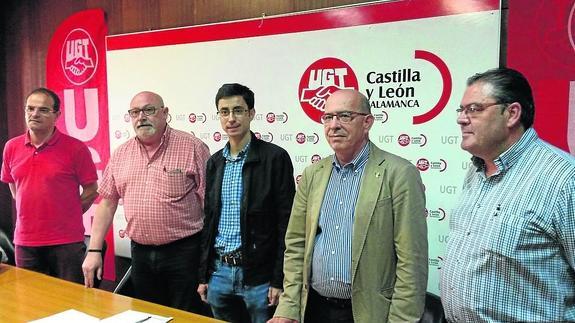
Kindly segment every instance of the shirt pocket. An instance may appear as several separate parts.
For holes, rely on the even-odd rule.
[[[512,258],[517,255],[517,251],[521,241],[520,239],[527,226],[528,222],[525,217],[513,213],[503,212],[496,210],[489,216],[488,225],[491,229],[486,232],[489,236],[488,239],[483,239],[483,244],[482,249],[487,253],[494,256],[500,256],[508,258]]]
[[[162,177],[160,186],[162,189],[162,194],[170,198],[180,198],[184,196],[188,190],[188,179],[186,175],[185,170],[177,168],[164,168],[163,172],[161,176]]]

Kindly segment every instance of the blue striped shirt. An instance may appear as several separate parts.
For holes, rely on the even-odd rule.
[[[312,262],[312,286],[321,296],[347,299],[351,299],[351,265],[352,237],[354,214],[364,168],[369,156],[369,144],[366,144],[355,158],[348,164],[341,166],[334,155],[332,163],[333,167],[320,210],[318,233],[316,237]]]
[[[224,148],[222,153],[226,161],[221,190],[221,201],[222,209],[215,244],[215,248],[219,254],[224,254],[239,249],[241,245],[240,213],[243,189],[243,181],[242,170],[248,153],[249,143],[242,149],[235,159],[230,155],[229,142]]]
[[[485,177],[483,160],[474,157],[474,166],[470,170],[464,182],[462,196],[454,210],[450,222],[450,233],[445,260],[441,274],[441,290],[442,300],[448,320],[458,322],[562,322],[575,321],[575,158],[541,140],[533,129],[528,129],[518,141],[495,160],[498,170],[493,176]]]

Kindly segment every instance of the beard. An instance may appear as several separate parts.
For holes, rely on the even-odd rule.
[[[136,133],[139,138],[143,138],[142,139],[151,137],[155,135],[157,131],[156,127],[152,126],[154,125],[147,124],[143,124],[145,125],[139,125],[136,130]]]

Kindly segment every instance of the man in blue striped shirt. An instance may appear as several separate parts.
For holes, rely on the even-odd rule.
[[[383,322],[416,322],[423,312],[427,275],[427,234],[424,190],[418,170],[407,160],[379,149],[369,139],[369,131],[375,121],[367,98],[356,90],[339,90],[328,98],[322,118],[326,138],[335,154],[306,168],[299,183],[286,235],[286,248],[284,260],[284,292],[271,322],[356,322],[360,323]]]
[[[447,318],[452,322],[562,322],[575,321],[575,158],[540,139],[532,126],[534,118],[534,103],[530,86],[524,76],[512,69],[500,68],[472,76],[469,80],[459,108],[457,122],[461,128],[463,139],[460,147],[472,154],[473,165],[465,178],[462,195],[450,218],[450,233],[445,260],[441,275],[441,295]]]

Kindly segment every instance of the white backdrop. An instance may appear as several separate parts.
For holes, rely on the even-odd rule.
[[[438,294],[438,274],[448,236],[448,223],[450,210],[459,193],[464,174],[469,165],[469,156],[459,148],[460,135],[455,112],[469,76],[498,65],[500,33],[500,14],[498,1],[486,1],[483,7],[477,9],[477,1],[457,1],[459,8],[422,7],[423,0],[413,0],[322,11],[294,16],[279,17],[108,37],[107,55],[111,146],[112,150],[134,135],[127,114],[130,100],[138,91],[149,90],[161,95],[171,114],[171,127],[191,132],[208,144],[212,153],[223,147],[227,139],[220,127],[214,102],[217,89],[224,83],[238,82],[250,87],[256,94],[256,116],[251,128],[263,138],[287,149],[294,164],[295,178],[315,159],[332,153],[323,136],[323,127],[307,115],[317,116],[322,112],[301,98],[305,89],[308,96],[328,87],[355,87],[367,95],[371,93],[372,111],[377,120],[370,134],[371,140],[383,149],[405,157],[419,167],[426,188],[429,236],[429,290]],[[114,222],[116,253],[129,256],[127,240],[122,231],[125,226],[123,211],[119,206]],[[439,104],[434,115],[414,123],[414,117],[424,115],[440,102],[444,92],[444,104]]]

